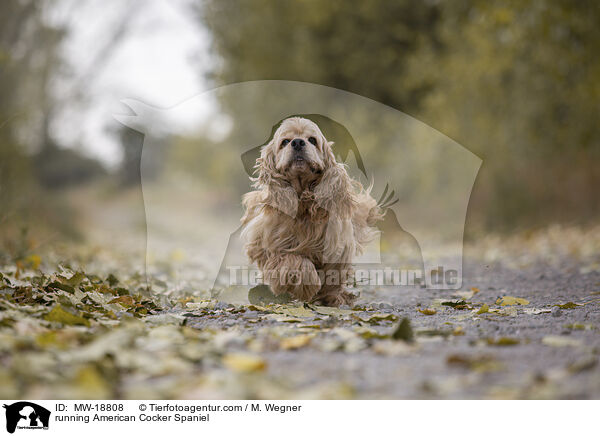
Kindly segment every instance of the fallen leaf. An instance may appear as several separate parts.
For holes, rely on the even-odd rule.
[[[80,325],[89,326],[89,321],[81,316],[75,315],[67,311],[59,304],[58,304],[47,314],[43,317],[48,321],[61,323],[67,325]]]
[[[353,313],[354,318],[355,317],[362,322],[366,322],[375,325],[379,324],[382,321],[395,321],[399,318],[395,315],[390,313],[388,314],[376,313],[372,314],[362,313],[357,315]]]
[[[271,319],[277,322],[294,323],[300,323],[306,321],[304,318],[293,317],[283,314],[272,313],[263,316],[263,319]]]
[[[84,273],[82,272],[76,272],[74,273],[68,277],[63,276],[59,274],[58,278],[62,283],[70,286],[74,288],[78,287],[81,283],[86,277]]]
[[[315,312],[306,308],[304,305],[296,306],[287,305],[275,308],[274,307],[274,312],[280,313],[288,315],[292,317],[302,317],[304,318],[311,317],[311,318],[315,316]]]
[[[465,335],[465,334],[464,330],[462,326],[458,326],[453,330],[452,335],[456,336],[460,336]]]
[[[270,304],[285,304],[289,303],[292,299],[288,294],[284,294],[277,296],[275,296],[268,285],[262,284],[256,286],[249,290],[248,295],[248,299],[251,304],[258,305],[262,306]]]
[[[441,305],[446,306],[448,306],[458,310],[461,310],[469,308],[468,304],[464,300],[460,299],[462,300],[446,301],[441,302]]]
[[[416,331],[416,335],[418,336],[431,337],[440,336],[445,338],[451,336],[454,330],[446,329],[430,329],[428,330],[420,330]]]
[[[501,337],[496,339],[490,338],[488,338],[487,341],[488,345],[501,346],[509,346],[516,345],[520,343],[520,340],[516,338],[506,337]]]
[[[572,302],[566,302],[568,303],[553,305],[562,309],[574,309],[583,305]]]
[[[113,287],[119,283],[119,280],[114,274],[110,273],[107,278],[106,280],[111,287]]]
[[[328,315],[341,316],[345,316],[350,315],[354,313],[354,311],[349,309],[342,309],[335,307],[318,306],[306,305],[319,314]]]
[[[489,308],[488,311],[490,313],[494,313],[503,316],[507,316],[516,317],[518,314],[518,310],[516,307],[508,306],[507,307],[495,308]]]
[[[408,342],[414,342],[414,333],[410,324],[410,320],[405,317],[401,321],[392,334],[392,338],[398,340],[402,340]]]
[[[284,338],[280,343],[280,348],[283,350],[292,350],[296,349],[301,348],[309,344],[312,338],[312,335],[298,335],[288,338]]]
[[[110,304],[117,303],[126,308],[130,308],[134,306],[136,304],[134,299],[133,297],[128,295],[124,295],[124,296],[117,297],[107,302]]]
[[[34,270],[38,269],[41,263],[41,258],[38,254],[33,254],[28,256],[23,260],[30,266],[30,268]]]
[[[496,300],[496,304],[498,304],[501,306],[524,305],[527,305],[531,303],[527,300],[523,298],[508,296],[504,296],[502,297],[501,297]]]
[[[550,335],[542,338],[542,344],[555,347],[581,346],[582,342],[579,340],[563,336],[554,336]]]
[[[487,313],[489,311],[489,307],[488,305],[484,303],[481,307],[476,313],[479,314]]]
[[[477,287],[473,287],[469,289],[471,290],[465,291],[459,291],[454,293],[453,295],[457,296],[464,300],[468,300],[472,298],[475,295],[481,291]]]
[[[501,370],[504,366],[492,356],[488,355],[472,355],[474,356],[463,354],[452,354],[446,357],[446,364],[450,366],[462,367],[468,369],[478,372],[492,372]]]
[[[99,371],[92,365],[86,365],[79,370],[76,375],[75,380],[77,387],[81,389],[87,398],[94,399],[104,399],[110,397],[111,395],[110,389],[108,383],[103,378]]]
[[[355,332],[363,338],[366,339],[389,339],[389,334],[382,334],[380,333],[376,330],[372,328],[366,327],[359,327],[355,329]]]
[[[403,341],[396,341],[389,339],[383,339],[385,340],[380,340],[374,343],[371,349],[378,354],[390,356],[404,355],[412,353],[416,349],[416,345],[407,343]]]
[[[586,356],[574,362],[567,367],[568,371],[572,373],[578,373],[586,371],[595,368],[597,364],[597,359],[593,356]]]
[[[266,367],[266,361],[259,356],[245,353],[231,353],[224,356],[222,361],[224,365],[228,368],[237,372],[255,372],[264,370]]]
[[[534,315],[536,315],[544,313],[549,313],[552,311],[549,309],[543,309],[529,308],[525,308],[524,311],[525,314]]]
[[[593,324],[588,324],[574,323],[572,324],[567,324],[563,326],[566,328],[576,330],[591,330],[594,328]]]
[[[419,312],[425,315],[434,315],[438,312],[437,311],[431,308],[428,308],[424,309],[417,309]]]
[[[263,306],[255,305],[252,304],[245,307],[249,310],[261,312],[270,312],[272,311]]]

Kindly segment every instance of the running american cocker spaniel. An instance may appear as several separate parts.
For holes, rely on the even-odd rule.
[[[373,226],[383,215],[376,202],[358,181],[351,179],[342,163],[338,163],[332,150],[333,142],[328,142],[317,125],[308,119],[293,117],[283,121],[270,142],[263,147],[256,164],[257,178],[252,179],[255,190],[244,195],[245,214],[242,219],[246,255],[260,268],[264,279],[276,296],[286,292],[299,300],[331,306],[351,304],[355,296],[344,289],[352,273],[351,265],[354,256],[362,253],[363,246],[375,238],[378,231]]]

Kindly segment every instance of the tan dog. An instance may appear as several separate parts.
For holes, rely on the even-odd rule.
[[[328,141],[315,123],[304,118],[294,117],[283,121],[270,142],[263,147],[256,164],[257,178],[252,179],[255,190],[244,195],[243,202],[246,210],[242,220],[246,254],[252,262],[256,263],[275,295],[287,292],[299,300],[333,306],[352,303],[355,296],[344,290],[351,272],[351,264],[354,256],[362,252],[363,246],[375,238],[377,231],[373,226],[383,216],[376,202],[360,183],[350,178],[343,164],[337,162],[331,147],[333,143]]]

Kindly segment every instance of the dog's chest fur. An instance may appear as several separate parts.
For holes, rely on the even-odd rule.
[[[323,242],[327,226],[328,212],[317,205],[312,191],[307,190],[302,192],[298,199],[298,206],[296,216],[292,217],[276,209],[271,212],[277,215],[277,228],[271,229],[276,232],[271,234],[272,238],[269,242],[269,246],[279,245],[279,249],[305,256],[317,263],[322,256]]]

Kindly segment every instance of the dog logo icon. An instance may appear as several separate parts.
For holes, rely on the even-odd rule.
[[[51,412],[45,408],[32,402],[21,401],[8,405],[2,405],[6,410],[6,428],[9,433],[14,433],[16,429],[48,429]]]

